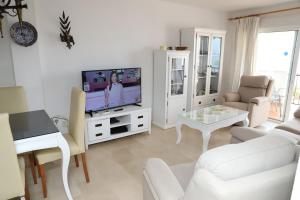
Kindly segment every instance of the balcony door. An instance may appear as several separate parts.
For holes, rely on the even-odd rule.
[[[292,96],[295,79],[296,75],[296,71],[298,60],[299,49],[299,45],[297,41],[298,36],[298,30],[294,30],[290,31],[260,32],[258,36],[256,54],[256,60],[254,70],[254,75],[266,75],[272,77],[275,81],[272,97],[271,110],[270,108],[269,118],[280,121],[286,120],[289,116],[289,111],[291,107]]]

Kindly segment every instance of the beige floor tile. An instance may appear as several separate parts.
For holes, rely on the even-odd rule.
[[[147,158],[156,157],[163,159],[170,165],[195,161],[200,155],[202,151],[202,137],[200,133],[183,125],[182,134],[182,143],[176,144],[176,132],[174,128],[166,130],[153,126],[151,135],[145,133],[99,144],[91,145],[87,153],[88,165],[91,181],[89,184],[85,183],[81,161],[79,169],[75,167],[74,159],[72,157],[69,169],[69,182],[72,194],[75,200],[81,200],[85,199],[92,200],[142,200],[142,174],[144,164]],[[66,198],[61,178],[61,167],[60,162],[46,164],[47,185],[49,200],[65,200]],[[209,144],[209,148],[214,148],[228,143],[231,136],[228,128],[218,130],[214,133]],[[31,199],[36,200],[42,199],[41,182],[39,178],[37,185],[33,185],[31,175],[29,170],[27,170],[28,175],[31,195]]]

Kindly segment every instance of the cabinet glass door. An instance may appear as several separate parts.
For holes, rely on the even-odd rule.
[[[206,87],[207,71],[209,56],[209,36],[199,36],[197,40],[198,53],[196,61],[196,82],[195,80],[196,86],[196,96],[200,96],[205,95],[206,91]]]
[[[185,65],[185,58],[181,58],[180,57],[176,58],[171,58],[171,96],[178,95],[183,95],[184,91],[184,87]]]
[[[213,94],[218,93],[219,80],[221,63],[221,57],[222,41],[222,37],[215,37],[215,35],[212,39],[211,48],[211,67],[210,72],[211,70],[210,87],[209,94]]]

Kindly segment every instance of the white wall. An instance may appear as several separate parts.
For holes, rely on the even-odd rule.
[[[13,67],[11,51],[10,44],[10,37],[8,31],[6,20],[3,20],[3,26],[4,34],[3,32],[4,38],[1,38],[0,36],[0,86],[4,87],[13,86],[15,85],[15,81]]]
[[[300,10],[293,11],[285,12],[274,14],[261,16],[260,27],[260,31],[271,29],[276,29],[276,28],[280,29],[284,27],[288,29],[293,29],[293,27],[300,28]],[[224,68],[223,72],[222,87],[222,92],[230,91],[229,84],[232,77],[232,67],[230,61],[231,53],[231,49],[236,47],[232,46],[234,35],[230,21],[228,24],[227,40],[225,48]],[[247,15],[251,14],[267,12],[269,11],[288,8],[296,7],[300,6],[300,3],[287,3],[279,5],[276,6],[268,7],[238,11],[230,13],[229,14],[230,17],[234,17]]]
[[[0,38],[0,87],[17,85],[25,88],[29,110],[36,110],[44,108],[43,91],[42,79],[41,66],[40,62],[38,45],[37,43],[32,46],[28,47],[19,46],[11,40],[9,33],[9,28],[13,24],[17,22],[17,17],[7,17],[7,24],[4,28],[5,34],[5,38],[3,39]],[[23,12],[23,19],[35,25],[35,15],[34,2],[30,1],[27,1],[29,9]]]
[[[216,12],[205,9],[157,0],[88,0],[52,0],[51,3],[46,0],[35,0],[37,26],[39,34],[39,52],[43,77],[45,106],[48,112],[52,115],[60,114],[66,116],[69,109],[69,99],[71,87],[76,86],[81,87],[81,71],[91,69],[102,69],[112,67],[127,67],[138,66],[142,67],[143,84],[142,88],[143,92],[143,105],[148,106],[152,106],[153,64],[153,50],[164,44],[175,46],[179,44],[179,29],[189,27],[204,27],[218,29],[226,29],[226,14],[221,12]],[[67,49],[64,44],[59,41],[59,24],[58,17],[62,14],[62,10],[65,10],[67,15],[70,15],[72,29],[71,33],[74,37],[76,44],[71,50]]]

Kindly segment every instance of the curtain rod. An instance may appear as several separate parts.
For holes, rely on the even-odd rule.
[[[231,18],[228,19],[230,20],[236,20],[244,18],[254,17],[266,15],[271,14],[277,13],[290,11],[292,10],[296,10],[300,9],[300,5],[299,7],[296,7],[284,9],[271,11],[267,12],[252,14],[244,16],[237,17]]]

